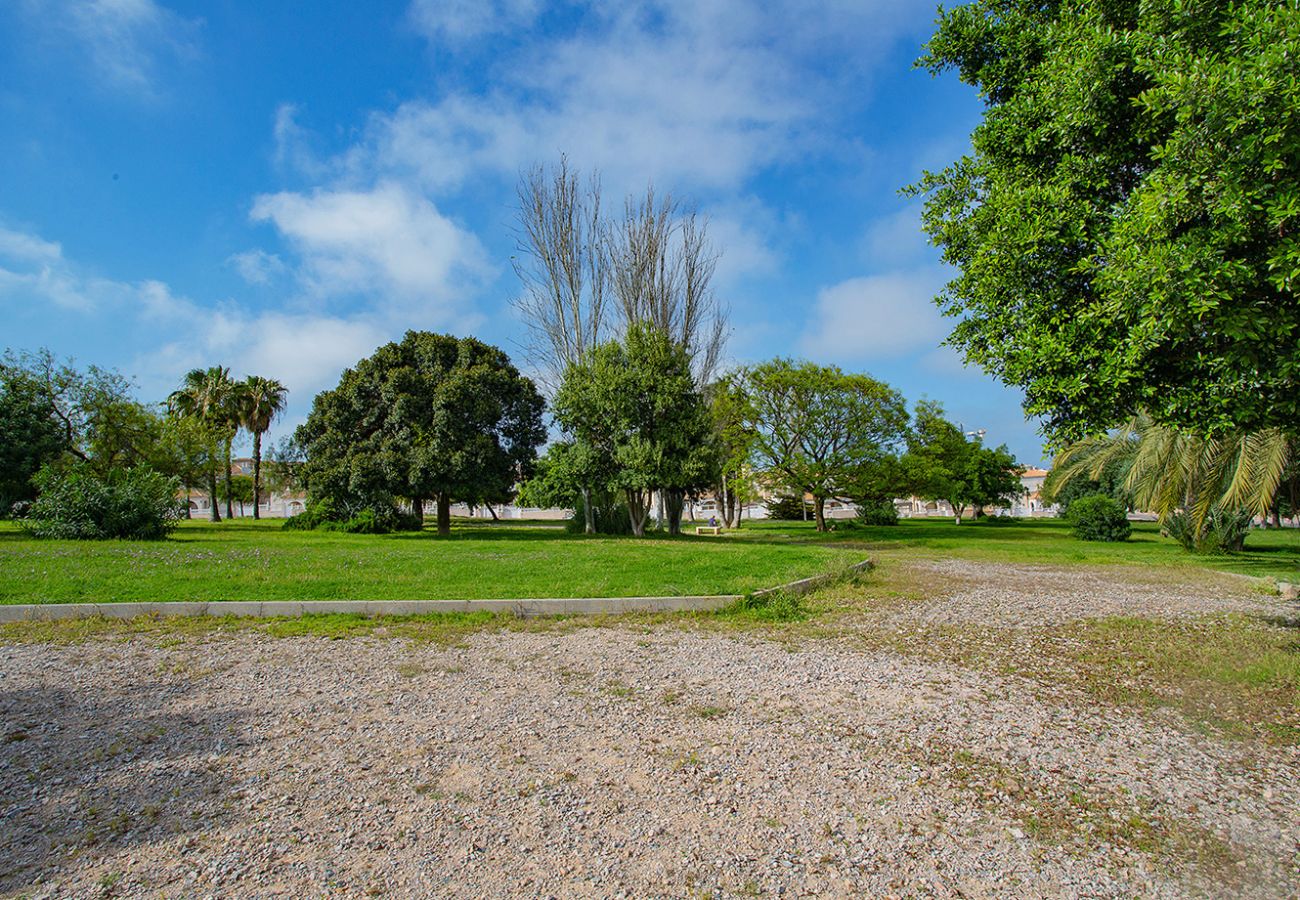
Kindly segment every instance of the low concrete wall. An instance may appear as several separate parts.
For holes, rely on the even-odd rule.
[[[723,608],[744,598],[742,594],[673,597],[565,598],[458,600],[420,600],[268,601],[0,604],[0,623],[97,617],[128,618],[148,615],[181,616],[296,617],[309,614],[341,613],[368,616],[401,616],[480,611],[499,612],[522,616],[679,611],[708,611]],[[800,596],[850,574],[868,571],[874,566],[871,560],[865,560],[839,572],[825,574],[754,592],[754,596],[761,597],[780,592]]]

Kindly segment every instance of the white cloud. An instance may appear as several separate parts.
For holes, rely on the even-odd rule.
[[[413,0],[409,10],[410,18],[417,29],[432,39],[456,43],[533,24],[541,9],[540,0]]]
[[[232,255],[227,261],[227,265],[232,266],[247,283],[255,285],[265,285],[286,272],[288,268],[278,255],[269,253],[259,248]]]
[[[935,348],[947,333],[947,326],[931,301],[944,281],[942,271],[935,269],[852,278],[821,290],[818,295],[812,320],[800,342],[802,351],[815,358],[830,357],[847,361],[890,358]]]
[[[188,58],[196,53],[195,36],[200,23],[185,19],[153,0],[24,0],[29,17],[43,34],[69,41],[83,52],[102,82],[112,87],[148,96],[156,93],[159,68],[165,58]]]
[[[368,190],[318,189],[310,194],[287,192],[258,196],[251,211],[252,220],[272,223],[301,254],[304,266],[300,274],[311,293],[322,297],[355,293],[377,295],[404,302],[415,300],[452,315],[467,284],[472,284],[486,272],[485,254],[476,237],[442,214],[428,198],[394,181],[385,181]]]
[[[835,144],[837,123],[856,113],[852,98],[866,95],[865,85],[884,48],[917,22],[929,23],[929,13],[891,2],[824,2],[785,0],[759,6],[743,0],[655,0],[605,5],[583,4],[555,30],[523,34],[537,15],[535,4],[524,0],[498,0],[486,3],[414,3],[410,15],[436,46],[455,45],[495,31],[518,31],[520,47],[486,67],[487,88],[454,90],[434,101],[414,100],[372,118],[364,138],[339,163],[356,179],[381,174],[414,179],[424,187],[444,191],[480,174],[513,178],[521,168],[567,151],[580,167],[601,169],[616,195],[645,186],[647,177],[680,188],[731,189],[767,166],[820,152]]]
[[[53,263],[58,261],[62,255],[61,247],[58,243],[46,241],[35,235],[4,228],[0,225],[0,259],[6,259],[25,262],[40,262]]]
[[[869,264],[890,269],[896,269],[938,259],[940,251],[931,245],[921,223],[922,203],[912,202],[894,212],[875,219],[867,229],[862,241],[863,256]]]

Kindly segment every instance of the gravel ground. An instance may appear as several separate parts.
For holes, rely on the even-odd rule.
[[[929,600],[900,611],[900,617],[921,624],[981,624],[998,627],[1014,627],[1059,624],[1084,618],[1131,615],[1165,619],[1216,612],[1276,612],[1279,608],[1278,598],[1251,591],[1251,578],[1193,570],[1183,573],[1129,566],[1095,567],[1060,567],[985,563],[949,559],[907,563],[905,568],[925,585]]]
[[[94,643],[76,646],[0,646],[0,894],[39,897],[147,896],[650,897],[717,896],[1075,897],[1298,896],[1300,887],[1300,751],[1195,736],[1171,718],[1093,707],[1026,683],[822,640],[790,646],[746,635],[693,633],[667,627],[477,634],[456,648],[377,638],[336,641],[247,635]],[[1074,603],[1086,615],[1088,589],[1069,572],[1035,569],[1021,602],[1051,597],[1048,619]],[[962,610],[1008,622],[1009,599],[960,563]],[[990,567],[985,581],[1018,583],[1021,569]]]

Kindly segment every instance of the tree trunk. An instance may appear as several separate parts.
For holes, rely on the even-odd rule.
[[[630,488],[625,490],[625,494],[631,527],[634,537],[644,537],[646,520],[649,514],[649,508],[652,501],[644,492]]]
[[[584,510],[584,534],[595,534],[596,532],[594,513],[592,506],[590,488],[584,486],[581,489]]]
[[[487,508],[491,517],[494,522],[498,522],[500,521],[491,503],[488,503],[486,508]]]
[[[232,438],[227,438],[225,442],[225,476],[226,500],[226,515],[228,519],[233,519],[232,497],[233,493],[232,484]]]
[[[1275,506],[1271,513],[1272,527],[1279,530],[1282,526],[1279,507]]]
[[[656,530],[663,530],[665,523],[665,498],[663,489],[660,489],[655,492],[656,516]]]
[[[217,470],[215,464],[209,467],[210,521],[215,523],[221,521],[221,517],[219,509],[219,502],[217,496]]]
[[[445,492],[439,492],[437,496],[437,532],[439,536],[445,537],[450,535],[450,496]]]
[[[825,532],[826,528],[824,508],[825,498],[819,495],[814,495],[813,501],[816,524],[816,528],[818,532]]]
[[[664,492],[666,496],[668,530],[670,535],[680,535],[683,508],[684,504],[684,491],[673,489]]]
[[[254,472],[253,477],[253,519],[260,520],[260,476],[261,454],[261,440],[262,432],[254,432],[253,449]]]

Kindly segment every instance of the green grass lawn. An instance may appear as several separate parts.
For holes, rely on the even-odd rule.
[[[867,556],[862,550],[809,541],[740,541],[707,537],[633,539],[569,535],[559,528],[524,524],[456,525],[450,538],[440,539],[430,532],[379,536],[284,531],[278,521],[241,520],[219,524],[184,522],[171,539],[159,542],[83,542],[34,540],[9,523],[0,523],[0,603],[60,602],[357,599],[490,599],[743,593],[843,567]]]
[[[1300,529],[1252,530],[1243,553],[1215,556],[1191,555],[1173,541],[1160,535],[1155,523],[1135,523],[1131,540],[1117,543],[1084,542],[1074,538],[1067,523],[1053,519],[1022,520],[1000,525],[988,520],[956,524],[950,519],[902,519],[898,526],[842,527],[830,533],[818,536],[811,523],[762,521],[745,524],[740,536],[750,540],[811,540],[860,544],[873,556],[884,557],[956,558],[996,562],[1059,565],[1131,565],[1205,569],[1294,581],[1300,580]]]

